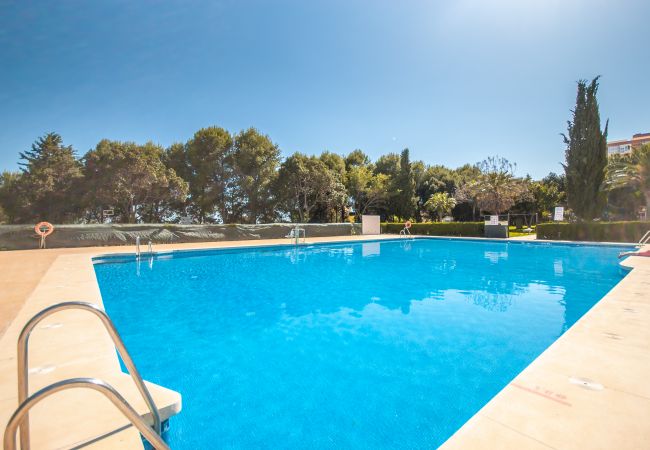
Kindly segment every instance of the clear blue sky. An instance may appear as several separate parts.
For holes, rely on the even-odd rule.
[[[550,171],[560,171],[564,148],[559,133],[564,131],[575,99],[575,80],[602,75],[600,94],[601,116],[610,119],[610,139],[620,139],[637,132],[650,132],[650,1],[583,0],[313,1],[54,1],[0,1],[0,169],[16,169],[17,155],[46,131],[56,131],[82,155],[103,138],[141,142],[149,140],[165,145],[188,139],[199,128],[216,124],[235,131],[254,125],[280,145],[284,156],[296,151],[315,153],[328,150],[344,154],[358,147],[373,157],[410,147],[413,159],[455,167],[496,153],[518,163],[518,173],[541,177]]]

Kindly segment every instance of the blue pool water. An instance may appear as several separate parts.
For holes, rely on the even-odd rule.
[[[435,448],[443,442],[622,279],[616,256],[622,247],[560,245],[467,240],[419,239],[411,240],[175,253],[137,263],[131,258],[96,260],[95,270],[105,304],[144,378],[182,393],[184,410],[170,421],[169,441],[173,449],[250,448],[409,448]]]

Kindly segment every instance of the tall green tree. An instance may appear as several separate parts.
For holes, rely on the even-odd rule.
[[[478,217],[478,206],[476,200],[476,193],[473,188],[477,180],[481,173],[480,170],[476,164],[466,164],[454,170],[453,169],[454,187],[452,193],[457,202],[453,212],[455,218],[462,220],[469,220],[476,221]]]
[[[21,184],[22,173],[18,172],[13,172],[5,171],[0,176],[0,208],[2,211],[0,223],[21,223],[31,218],[29,217],[25,218],[25,214],[29,214],[27,204]]]
[[[277,145],[273,143],[269,137],[261,134],[255,128],[250,128],[236,135],[234,142],[234,150],[232,159],[235,178],[234,183],[235,195],[240,206],[240,212],[239,216],[244,223],[258,223],[258,221],[272,221],[274,217],[274,198],[272,190],[277,173],[280,157],[280,151]]]
[[[346,160],[341,155],[327,151],[324,151],[319,158],[336,177],[339,182],[345,185],[346,175],[347,175]],[[348,199],[344,198],[339,207],[339,210],[335,213],[334,221],[338,221],[345,222],[348,214]],[[347,195],[349,198],[349,191]]]
[[[379,208],[384,206],[388,198],[388,183],[389,179],[387,175],[381,173],[375,174],[370,166],[358,166],[350,168],[346,174],[345,184],[347,192],[351,200],[355,215],[358,222],[361,215],[371,212],[377,212]]]
[[[34,221],[43,220],[58,223],[74,220],[74,215],[78,210],[79,206],[77,189],[79,180],[82,176],[80,163],[76,158],[75,153],[71,146],[65,146],[60,135],[53,133],[48,133],[41,137],[32,145],[31,150],[19,153],[23,175],[20,180],[22,190],[29,212],[24,214],[24,219]]]
[[[380,156],[377,160],[374,165],[374,169],[375,173],[379,173],[387,175],[391,180],[397,177],[400,170],[400,155],[396,153],[388,153],[388,154]]]
[[[345,161],[346,171],[353,167],[366,166],[370,165],[370,159],[361,149],[356,149],[347,155]]]
[[[134,223],[139,220],[147,222],[161,222],[169,219],[173,212],[170,204],[184,200],[188,190],[187,184],[170,168],[163,163],[164,149],[152,143],[141,145],[129,142],[101,140],[95,148],[87,153],[83,159],[86,184],[86,201],[90,210],[97,217],[103,209],[114,209],[118,222]]]
[[[230,132],[220,127],[209,127],[198,130],[190,140],[183,146],[176,145],[168,149],[167,159],[170,166],[189,184],[189,198],[188,211],[197,223],[213,222],[217,213],[223,223],[230,222],[237,206],[233,197],[235,175],[233,165],[234,142]]]
[[[315,221],[318,217],[315,213],[320,210],[325,211],[337,208],[346,201],[346,195],[345,188],[336,175],[318,158],[313,156],[309,157],[301,153],[294,153],[281,164],[278,176],[278,182],[275,188],[283,210],[291,219],[301,222]]]
[[[598,102],[596,97],[598,89],[598,76],[588,84],[585,79],[578,82],[576,105],[573,111],[572,118],[568,123],[568,132],[563,137],[566,147],[564,168],[566,174],[568,206],[580,220],[590,220],[600,216],[605,205],[604,182],[607,163],[607,138],[608,122],[606,122],[604,130],[601,130],[600,116]]]
[[[426,212],[425,204],[434,193],[445,192],[453,196],[457,186],[458,176],[455,171],[440,165],[428,166],[424,166],[423,162],[419,161],[412,164],[416,183],[416,191],[417,203],[416,218],[420,219],[424,212]]]
[[[416,201],[415,190],[416,184],[410,161],[409,150],[407,147],[401,153],[399,161],[399,170],[392,182],[392,192],[391,207],[394,214],[403,219],[409,219],[414,216]]]
[[[565,179],[564,175],[558,175],[552,172],[541,180],[530,184],[530,188],[532,194],[535,212],[539,214],[543,218],[550,218],[555,207],[566,204]]]

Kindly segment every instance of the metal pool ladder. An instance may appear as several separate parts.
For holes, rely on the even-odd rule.
[[[644,245],[650,241],[650,230],[647,230],[645,234],[643,236],[639,241],[637,245],[640,247],[640,246]]]
[[[304,228],[300,228],[300,227],[296,225],[293,229],[291,229],[289,233],[286,237],[290,239],[294,240],[295,245],[298,245],[300,242],[300,235],[302,232],[302,242],[305,243],[306,241],[306,233]]]
[[[141,255],[140,242],[141,244],[140,236],[136,236],[135,243],[135,245],[136,259],[140,259]],[[148,244],[148,252],[149,256],[153,256],[153,252],[152,243],[151,239],[149,239]]]
[[[3,441],[4,450],[16,450],[16,430],[20,427],[20,450],[29,450],[30,446],[29,415],[29,410],[43,399],[59,391],[76,388],[86,388],[100,392],[114,404],[153,446],[157,450],[170,450],[161,437],[161,420],[155,403],[113,323],[106,313],[94,304],[75,301],[56,304],[44,309],[31,318],[23,328],[19,336],[17,348],[18,384],[18,401],[19,405],[10,419],[5,430]],[[127,401],[113,387],[101,380],[93,378],[73,378],[59,381],[44,388],[29,396],[28,381],[28,344],[30,335],[37,324],[50,315],[60,311],[69,309],[78,309],[90,312],[98,317],[106,329],[137,388],[144,399],[152,415],[154,424],[152,429]]]

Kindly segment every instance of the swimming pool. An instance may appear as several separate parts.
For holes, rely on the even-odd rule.
[[[96,258],[95,269],[105,307],[115,322],[144,378],[182,393],[184,410],[170,422],[169,441],[173,449],[249,448],[433,448],[441,444],[599,300],[624,276],[618,265],[617,253],[628,247],[420,238],[386,241],[175,252],[136,262],[133,256]]]

